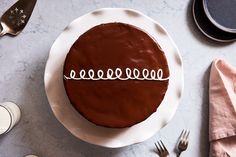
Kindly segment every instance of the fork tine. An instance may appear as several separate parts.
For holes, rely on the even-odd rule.
[[[185,129],[183,129],[180,136],[180,141],[183,137],[185,132]]]
[[[185,140],[186,139],[187,131],[186,129],[182,130],[184,131],[182,138],[182,140]]]
[[[185,145],[186,144],[188,144],[188,142],[190,131],[188,129],[184,140]]]
[[[189,131],[187,130],[185,130],[184,140],[187,140],[189,135]]]
[[[159,141],[157,142],[161,152],[165,151],[164,150],[161,145]]]
[[[188,140],[189,139],[190,131],[189,129],[187,133],[186,140]]]
[[[162,152],[160,150],[156,143],[154,143],[159,154]]]
[[[184,130],[182,130],[182,131],[179,138],[179,143],[181,143],[183,139],[184,134]]]
[[[186,139],[187,132],[186,129],[183,129],[180,136],[179,141],[179,143],[184,144],[182,143],[186,143],[187,140]]]
[[[161,140],[160,141],[165,151],[167,151],[166,147],[165,146]]]

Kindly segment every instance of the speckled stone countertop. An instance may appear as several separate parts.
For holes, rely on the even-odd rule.
[[[22,118],[19,124],[10,132],[6,135],[0,137],[0,157],[22,157],[27,154],[36,154],[42,157],[148,157],[156,157],[154,143],[157,140],[162,139],[169,151],[174,155],[178,136],[183,128],[187,128],[191,130],[190,144],[188,150],[181,155],[184,157],[204,157],[208,156],[209,149],[208,136],[208,87],[209,69],[212,61],[216,58],[223,58],[236,66],[236,43],[224,44],[217,43],[208,39],[199,32],[193,22],[191,11],[192,2],[187,0],[180,0],[176,1],[170,0],[87,0],[39,0],[28,24],[22,33],[16,37],[5,36],[0,39],[0,102],[11,101],[18,103],[22,111]],[[74,19],[94,9],[105,7],[124,7],[136,9],[151,17],[163,25],[170,34],[180,50],[184,62],[185,84],[184,93],[178,109],[172,121],[152,138],[142,143],[118,149],[109,149],[96,146],[86,143],[76,138],[67,131],[55,118],[49,106],[45,92],[43,79],[45,65],[51,45],[64,28]],[[1,15],[15,0],[1,0],[0,5],[0,11]]]

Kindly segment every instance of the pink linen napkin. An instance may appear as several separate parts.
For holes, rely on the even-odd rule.
[[[211,144],[210,153],[210,157],[236,157],[236,68],[228,64],[224,60],[218,59],[213,61],[211,69],[209,87],[209,104],[210,102],[209,111],[209,139]]]

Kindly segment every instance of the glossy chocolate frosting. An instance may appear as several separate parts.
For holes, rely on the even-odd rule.
[[[65,89],[71,103],[81,115],[82,115],[88,120],[98,125],[107,127],[120,128],[131,126],[144,120],[154,113],[164,98],[168,85],[168,80],[164,81],[127,80],[126,81],[116,80],[100,80],[96,81],[90,80],[64,80]],[[156,42],[148,34],[133,26],[121,23],[108,23],[95,26],[80,36],[71,48],[66,58],[64,66],[64,75],[69,76],[72,69],[78,72],[83,69],[87,71],[90,69],[96,71],[100,69],[106,71],[110,68],[114,70],[118,68],[125,70],[126,67],[131,69],[136,68],[142,71],[143,69],[154,70],[162,69],[165,78],[169,76],[168,64],[164,53]]]

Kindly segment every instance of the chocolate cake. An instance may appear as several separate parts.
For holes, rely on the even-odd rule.
[[[146,33],[140,29],[134,26],[122,23],[108,23],[96,26],[90,29],[80,36],[73,45],[67,55],[64,65],[64,84],[69,100],[74,107],[83,117],[97,125],[115,128],[120,128],[129,127],[143,121],[156,111],[163,99],[167,90],[168,84],[169,71],[167,61],[164,53],[156,41]]]

